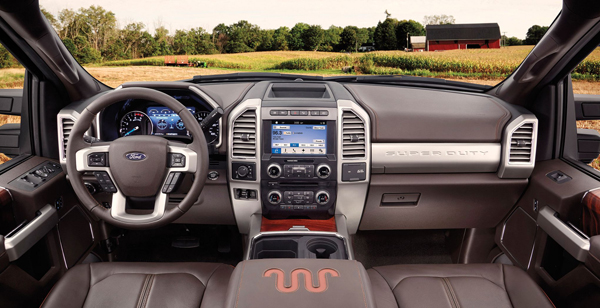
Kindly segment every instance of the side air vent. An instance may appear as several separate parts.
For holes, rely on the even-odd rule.
[[[342,154],[343,158],[364,158],[366,154],[365,143],[365,128],[364,121],[353,112],[351,111],[344,111],[342,117],[342,133],[343,137],[342,144]]]
[[[257,125],[256,120],[256,110],[245,110],[233,123],[233,136],[232,155],[235,157],[256,157],[256,129]]]
[[[62,135],[59,140],[60,140],[61,151],[62,155],[61,159],[64,160],[66,159],[66,155],[67,145],[72,129],[74,125],[74,120],[70,118],[61,118],[61,123],[60,121]]]
[[[511,135],[510,144],[509,163],[529,163],[532,158],[533,132],[534,132],[534,123],[524,123],[515,130]]]

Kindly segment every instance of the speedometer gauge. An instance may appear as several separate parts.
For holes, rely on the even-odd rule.
[[[206,131],[204,132],[207,143],[211,144],[217,141],[219,136],[219,122],[217,121]],[[208,116],[209,112],[205,111],[198,111],[200,112],[196,112],[195,116],[197,120],[199,123],[203,120]]]
[[[149,117],[145,113],[138,111],[131,111],[123,116],[120,123],[120,128],[119,132],[121,137],[136,135],[152,135],[153,131],[153,127]]]

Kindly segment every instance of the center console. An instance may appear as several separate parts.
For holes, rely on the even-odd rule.
[[[335,116],[338,110],[331,108],[307,109],[298,107],[298,109],[264,108],[262,126],[263,142],[261,160],[261,182],[262,212],[265,217],[282,219],[296,217],[305,217],[319,219],[330,218],[335,212],[335,202],[337,194],[336,126]]]
[[[368,114],[352,97],[342,85],[334,82],[276,82],[264,81],[254,85],[241,102],[231,109],[227,116],[228,156],[230,193],[237,225],[241,233],[251,236],[263,233],[258,216],[274,223],[279,220],[296,221],[324,221],[335,217],[344,217],[343,233],[353,234],[357,231],[364,207],[370,178],[370,119]],[[304,222],[300,227],[309,231],[323,231]],[[294,225],[278,232],[296,229]],[[302,255],[303,251],[295,251],[295,255]]]

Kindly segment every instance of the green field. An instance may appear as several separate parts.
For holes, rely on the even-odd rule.
[[[493,79],[503,79],[515,70],[531,50],[533,46],[514,46],[497,49],[456,50],[441,52],[421,52],[409,53],[401,51],[384,51],[354,54],[319,52],[285,51],[271,52],[259,52],[236,54],[202,55],[191,55],[187,56],[191,63],[205,62],[209,68],[229,69],[249,71],[292,72],[296,71],[313,72],[320,74],[342,74],[341,69],[346,66],[352,66],[354,73],[363,74],[394,74],[446,78],[463,78],[488,80]],[[596,50],[574,71],[573,78],[579,80],[595,81],[600,80],[600,50]],[[143,59],[112,61],[96,64],[92,66],[164,66],[164,57],[152,57]]]

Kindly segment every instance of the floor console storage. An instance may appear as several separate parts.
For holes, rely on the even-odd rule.
[[[289,308],[302,307],[343,307],[350,308],[354,307],[367,308],[375,307],[369,279],[363,265],[357,261],[339,260],[321,260],[299,259],[293,260],[272,259],[268,260],[251,260],[242,262],[238,264],[230,280],[225,308],[239,307],[242,302],[244,307],[285,307]]]

